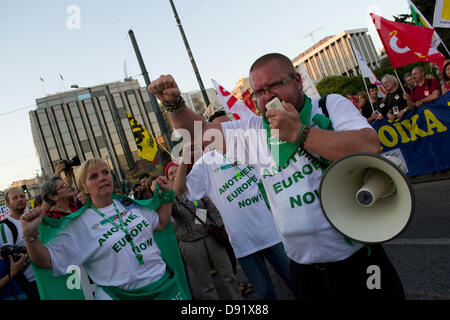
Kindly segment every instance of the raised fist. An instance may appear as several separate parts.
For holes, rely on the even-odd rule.
[[[149,92],[153,94],[162,102],[167,105],[176,105],[180,100],[181,93],[178,87],[176,82],[171,75],[161,75],[159,78],[151,83],[148,88]]]

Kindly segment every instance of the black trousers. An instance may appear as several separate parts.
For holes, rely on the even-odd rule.
[[[404,300],[405,298],[403,287],[399,277],[394,267],[388,258],[383,248],[380,244],[376,244],[363,247],[348,258],[342,261],[328,263],[310,264],[299,264],[291,260],[291,272],[292,278],[297,288],[298,294],[297,298],[301,300],[308,300],[331,299],[339,300],[356,299],[371,299]]]

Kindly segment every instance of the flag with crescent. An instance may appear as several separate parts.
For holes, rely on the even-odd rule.
[[[395,68],[397,68],[418,61],[429,61],[427,58],[430,50],[430,46],[434,30],[429,28],[401,23],[393,22],[371,13],[371,16],[391,64]]]

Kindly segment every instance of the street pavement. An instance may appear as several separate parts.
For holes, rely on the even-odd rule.
[[[387,254],[396,268],[404,287],[407,300],[450,300],[450,179],[437,181],[412,184],[415,195],[415,213],[409,226],[400,236],[384,245]],[[274,286],[280,300],[294,300],[293,296],[282,280],[274,271],[270,265],[267,265],[273,280]],[[226,300],[230,299],[225,290],[220,277],[216,274],[213,278],[219,297]],[[195,299],[201,299],[201,294],[192,269],[188,268]],[[248,281],[239,264],[237,264],[237,276],[240,281]],[[258,300],[256,294],[252,293],[244,297],[245,300]]]

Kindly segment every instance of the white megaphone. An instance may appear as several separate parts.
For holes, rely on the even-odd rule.
[[[343,157],[332,163],[323,175],[320,187],[320,201],[322,209],[331,225],[344,235],[354,240],[366,243],[381,243],[392,239],[401,233],[407,226],[412,218],[415,203],[413,190],[405,175],[406,167],[400,159],[390,156],[385,157],[367,153],[358,153]]]

